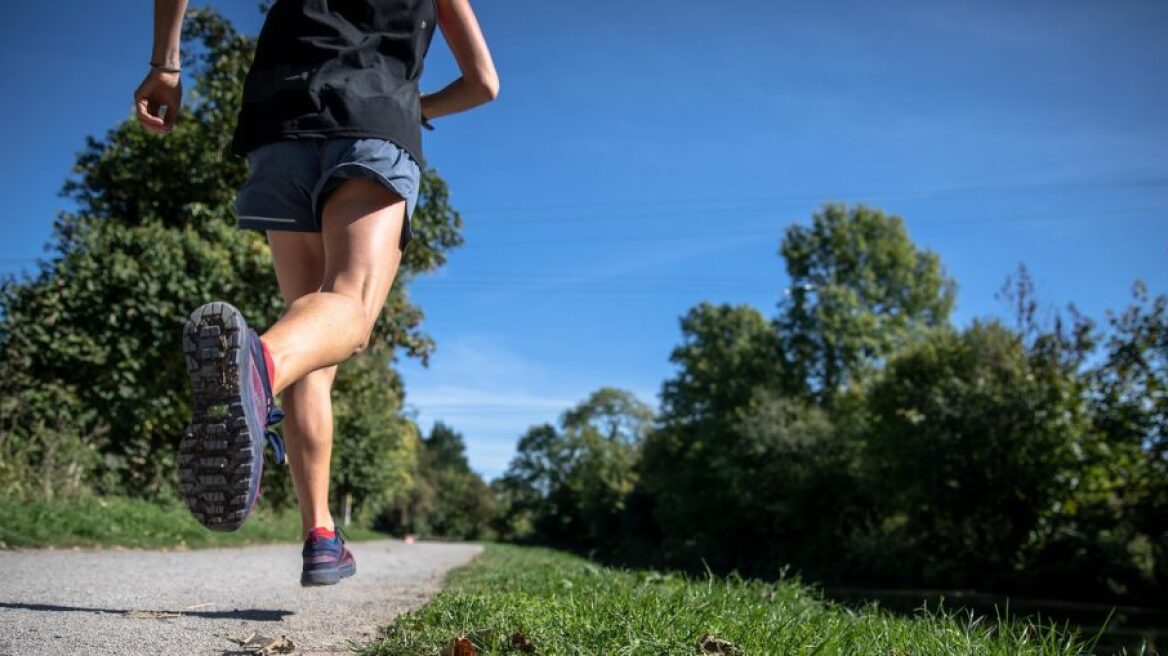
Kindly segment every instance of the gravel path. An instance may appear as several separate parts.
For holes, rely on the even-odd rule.
[[[258,634],[270,638],[285,636],[294,643],[296,654],[347,653],[346,640],[366,640],[398,614],[421,605],[440,588],[446,572],[469,561],[482,549],[478,545],[379,541],[350,544],[358,562],[357,574],[335,586],[303,589],[299,584],[300,562],[299,544],[193,551],[0,551],[0,656],[32,654],[211,654],[218,655],[247,653],[230,639]]]

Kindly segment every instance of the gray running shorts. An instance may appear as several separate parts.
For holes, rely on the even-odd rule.
[[[417,163],[402,149],[390,141],[372,138],[286,139],[255,148],[247,154],[249,176],[237,194],[235,204],[238,226],[246,229],[321,232],[321,212],[327,195],[347,179],[367,178],[379,182],[402,197],[407,205],[400,246],[404,249],[412,237],[410,223],[418,198],[421,171]]]

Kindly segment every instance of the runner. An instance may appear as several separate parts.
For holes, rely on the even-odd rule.
[[[179,447],[179,489],[192,514],[210,530],[233,531],[245,522],[258,496],[266,442],[272,446],[277,463],[284,460],[283,442],[269,427],[284,418],[284,436],[305,535],[302,585],[330,585],[355,572],[355,560],[335,530],[328,504],[329,467],[333,433],[331,391],[337,365],[363,350],[384,304],[410,236],[410,219],[417,201],[422,167],[421,129],[431,119],[463,111],[496,98],[499,79],[469,0],[277,0],[268,12],[246,82],[231,152],[248,158],[249,174],[235,201],[239,227],[266,231],[286,312],[260,336],[229,302],[212,302],[195,309],[183,330],[184,353],[193,391],[193,419]],[[153,53],[148,74],[135,93],[138,121],[151,133],[171,132],[181,105],[179,45],[187,0],[155,0]],[[418,82],[436,23],[459,65],[461,76],[438,92],[420,96]],[[282,393],[284,411],[274,405],[274,396]]]

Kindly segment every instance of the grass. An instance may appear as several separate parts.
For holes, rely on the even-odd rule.
[[[922,612],[913,617],[896,616],[873,607],[853,611],[830,603],[796,581],[769,583],[731,578],[692,579],[676,575],[603,568],[571,555],[547,550],[488,544],[487,551],[473,563],[452,573],[448,587],[423,608],[401,616],[375,642],[360,646],[361,654],[399,656],[473,653],[452,648],[452,640],[463,635],[474,644],[479,654],[622,655],[761,654],[874,654],[882,656],[916,656],[960,654],[1019,655],[1090,654],[1090,645],[1052,629],[1022,623],[976,620],[953,614]],[[707,641],[706,651],[698,644],[707,635],[724,642]]]
[[[72,501],[23,501],[0,498],[0,548],[82,547],[179,548],[205,548],[281,542],[296,542],[301,539],[299,514],[294,510],[277,512],[260,505],[239,531],[228,533],[212,532],[196,522],[184,507],[176,503],[161,505],[136,499],[91,497]],[[370,539],[387,536],[363,529],[345,530],[353,540]]]

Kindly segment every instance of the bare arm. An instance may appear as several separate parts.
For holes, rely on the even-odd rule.
[[[136,113],[137,118],[144,128],[153,133],[166,133],[172,130],[181,102],[181,75],[176,72],[166,72],[153,66],[134,94]],[[154,33],[151,63],[165,69],[177,69],[181,67],[180,49],[182,26],[188,0],[154,0]],[[166,115],[159,117],[160,106],[166,106]]]
[[[499,89],[499,80],[488,48],[469,0],[437,0],[438,24],[459,66],[461,76],[438,92],[421,96],[422,114],[428,118],[435,118],[467,110],[490,101],[497,97]]]

